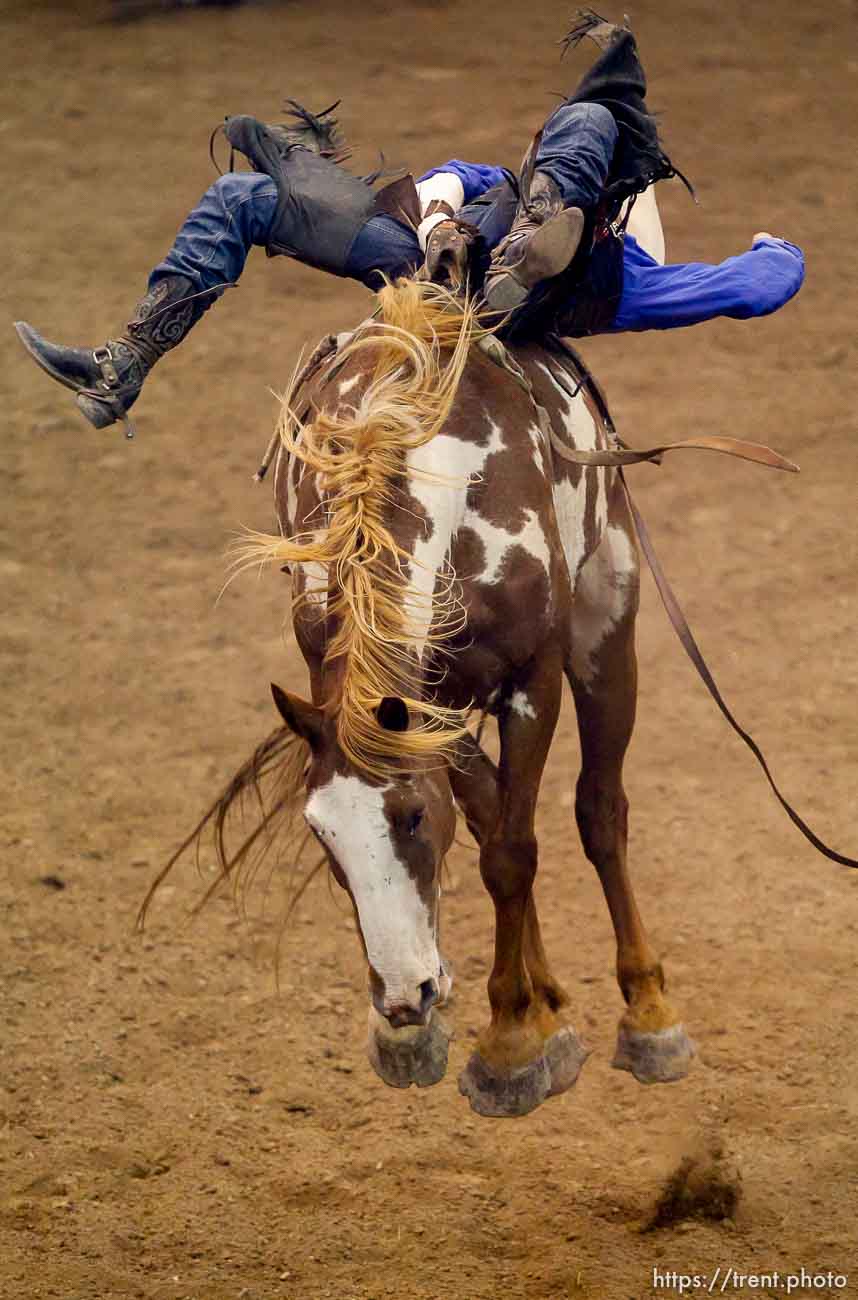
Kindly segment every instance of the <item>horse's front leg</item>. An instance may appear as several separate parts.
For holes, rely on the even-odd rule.
[[[625,504],[615,502],[613,521],[599,547],[581,572],[573,606],[572,645],[567,671],[575,699],[581,744],[582,764],[576,792],[576,816],[585,852],[596,868],[606,898],[617,941],[617,979],[628,1008],[620,1021],[614,1067],[630,1071],[641,1083],[669,1082],[686,1076],[694,1048],[686,1032],[664,995],[665,980],[662,967],[651,948],[637,907],[627,869],[627,801],[622,782],[622,765],[634,724],[637,688],[634,624],[637,605],[637,555]]]
[[[563,1027],[556,1013],[564,997],[547,970],[531,895],[538,862],[533,822],[539,784],[558,715],[562,680],[560,653],[551,648],[536,661],[499,719],[501,754],[497,775],[497,801],[492,825],[475,816],[468,817],[473,829],[484,828],[480,859],[481,874],[494,903],[496,919],[494,966],[488,984],[491,1020],[458,1083],[478,1114],[494,1116],[516,1116],[528,1113],[549,1096],[573,1085],[585,1055],[572,1029]]]
[[[488,842],[497,825],[500,814],[500,800],[497,767],[484,752],[474,737],[468,735],[463,741],[456,766],[450,770],[450,781],[456,801],[465,818],[469,829],[480,847]],[[536,996],[542,998],[554,1012],[568,1004],[568,996],[550,971],[541,936],[533,891],[530,892],[526,910],[523,942],[524,960]]]

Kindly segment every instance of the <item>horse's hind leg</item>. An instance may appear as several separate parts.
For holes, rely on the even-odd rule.
[[[625,503],[615,495],[610,523],[601,544],[582,570],[573,603],[572,640],[566,671],[575,696],[583,762],[576,790],[576,816],[585,852],[598,871],[617,939],[617,978],[628,1009],[621,1018],[614,1067],[631,1071],[641,1083],[668,1082],[686,1075],[694,1047],[664,996],[664,974],[646,938],[627,872],[627,801],[622,783],[622,763],[632,733],[636,703],[636,664],[634,630],[638,587],[637,554]]]

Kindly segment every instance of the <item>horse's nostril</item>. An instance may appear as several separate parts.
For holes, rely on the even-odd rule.
[[[437,982],[433,979],[427,979],[420,984],[419,991],[421,996],[420,1009],[421,1013],[425,1013],[429,1009],[438,1001],[439,995],[439,988]]]
[[[439,1001],[440,995],[439,985],[435,979],[427,979],[414,990],[419,998],[419,1005],[416,1005],[414,1000],[392,1003],[377,1001],[373,998],[376,1008],[389,1022],[394,1029],[409,1025],[425,1024],[429,1010]]]

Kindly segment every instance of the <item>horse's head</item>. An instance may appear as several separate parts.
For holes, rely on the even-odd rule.
[[[333,875],[353,901],[367,959],[374,1007],[394,1026],[425,1024],[432,1005],[445,999],[450,985],[438,948],[438,932],[441,865],[455,833],[455,811],[447,772],[436,764],[411,765],[410,770],[384,781],[356,768],[344,754],[337,740],[336,720],[312,704],[272,686],[274,699],[286,725],[309,744],[311,757],[306,777],[305,820],[325,851]],[[389,697],[381,701],[375,714],[380,728],[394,732],[408,728],[408,710],[401,698]]]

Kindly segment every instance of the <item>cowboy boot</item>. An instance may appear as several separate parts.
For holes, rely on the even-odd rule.
[[[523,185],[517,212],[509,233],[495,248],[486,274],[483,292],[486,304],[491,311],[506,314],[521,306],[537,284],[561,274],[571,263],[579,247],[585,223],[584,212],[577,206],[565,206],[559,187],[548,174],[535,170],[528,186]]]
[[[162,355],[181,341],[217,295],[195,292],[194,282],[184,276],[174,275],[161,278],[138,304],[125,332],[94,349],[70,348],[48,342],[27,322],[16,322],[16,329],[23,344],[37,364],[51,377],[77,393],[77,405],[93,426],[101,429],[121,420],[127,424],[127,412],[137,398],[147,374]]]

